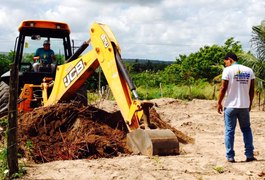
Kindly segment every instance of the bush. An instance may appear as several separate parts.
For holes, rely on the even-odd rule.
[[[10,59],[10,57],[8,55],[0,54],[0,75],[4,74],[6,72],[10,69],[9,64],[11,63],[12,59]]]

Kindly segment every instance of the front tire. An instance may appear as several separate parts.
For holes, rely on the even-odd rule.
[[[5,82],[1,81],[0,84],[0,118],[8,114],[8,108],[9,92],[9,87]]]

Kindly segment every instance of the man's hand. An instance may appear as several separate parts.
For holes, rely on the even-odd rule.
[[[251,110],[252,104],[254,97],[254,93],[255,95],[254,91],[255,87],[254,88],[255,84],[254,79],[252,79],[250,84],[249,95],[250,100],[249,113]]]
[[[222,84],[219,95],[218,99],[218,103],[217,110],[219,114],[222,114],[223,110],[222,102],[224,98],[228,85],[228,80],[222,80]]]
[[[217,110],[219,114],[222,114],[223,110],[223,108],[222,104],[218,104],[217,106]]]
[[[251,111],[252,103],[251,101],[249,108],[249,113]]]
[[[33,60],[36,61],[40,59],[40,56],[37,56],[33,57]]]

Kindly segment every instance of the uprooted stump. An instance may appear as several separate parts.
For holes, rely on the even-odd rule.
[[[90,159],[94,159],[104,157],[108,158],[117,156],[121,154],[129,154],[131,153],[126,144],[126,139],[127,129],[122,117],[120,111],[112,113],[107,112],[92,106],[82,106],[75,102],[70,103],[60,103],[53,106],[36,108],[31,112],[18,115],[18,138],[19,142],[18,147],[20,153],[28,159],[38,163],[48,162],[57,160]],[[182,142],[189,143],[190,139],[184,139],[185,135],[161,120],[159,116],[153,108],[150,112],[152,122],[155,123],[158,128],[172,130],[180,140]]]

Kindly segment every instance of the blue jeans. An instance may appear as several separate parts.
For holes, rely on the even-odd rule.
[[[224,108],[224,112],[225,132],[225,137],[226,157],[229,158],[234,158],[235,154],[234,147],[234,137],[237,120],[238,119],[241,131],[243,134],[243,138],[245,146],[245,154],[247,158],[249,158],[253,157],[253,152],[254,148],[253,143],[253,138],[251,129],[250,124],[250,120],[249,109],[247,108]]]

